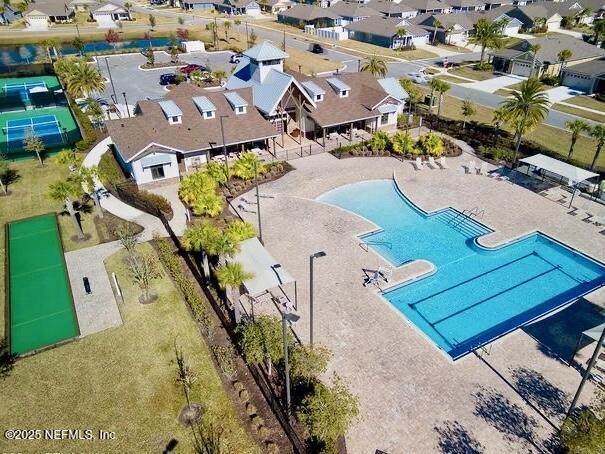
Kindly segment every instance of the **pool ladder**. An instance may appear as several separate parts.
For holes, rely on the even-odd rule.
[[[381,241],[361,241],[359,244],[362,249],[366,252],[370,251],[369,250],[369,245],[384,245],[388,247],[390,249],[392,249],[392,244],[391,242]]]
[[[482,219],[486,211],[481,209],[478,205],[470,209],[466,209],[463,211],[458,213],[455,217],[451,219],[448,223],[453,225],[453,227],[457,227],[462,224],[465,220],[470,219],[474,217],[478,219]],[[459,220],[457,219],[462,218],[458,222],[454,224],[454,221]]]

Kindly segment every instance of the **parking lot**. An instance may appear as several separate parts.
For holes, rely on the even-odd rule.
[[[106,84],[106,88],[101,96],[109,100],[115,89],[119,105],[124,103],[123,93],[125,93],[130,106],[134,106],[138,101],[147,99],[160,97],[166,94],[165,88],[159,84],[160,75],[166,73],[174,73],[177,68],[184,65],[146,70],[140,70],[140,66],[146,64],[146,58],[138,53],[99,57],[97,63],[104,77],[109,80],[107,66],[109,66],[114,88],[111,83]],[[212,52],[213,53],[199,52],[187,54],[181,54],[179,58],[183,62],[200,64],[208,67],[213,71],[219,69],[225,70],[229,75],[235,65],[228,63],[232,52],[228,51]],[[156,64],[170,61],[169,55],[162,51],[156,51],[155,56]]]

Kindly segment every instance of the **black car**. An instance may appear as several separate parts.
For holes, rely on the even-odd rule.
[[[162,74],[160,77],[160,82],[159,80],[160,85],[164,85],[163,86],[176,83],[176,75],[171,73],[167,74]]]
[[[309,50],[311,52],[315,54],[320,54],[324,53],[324,49],[320,44],[316,43],[314,44],[312,44]]]

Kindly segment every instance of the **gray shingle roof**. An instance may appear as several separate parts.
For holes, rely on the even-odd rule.
[[[566,67],[563,72],[566,72],[580,74],[593,77],[605,75],[605,60],[601,59],[602,60],[595,60]]]
[[[73,8],[67,6],[65,0],[36,0],[36,3],[32,2],[29,6],[28,13],[34,11],[38,11],[44,13],[49,16],[70,16],[74,12]]]
[[[452,7],[448,4],[437,0],[404,0],[405,4],[417,10],[430,11],[444,9],[449,9]]]
[[[561,34],[547,37],[541,37],[530,40],[524,40],[508,49],[504,49],[493,53],[495,55],[507,58],[513,58],[529,51],[529,46],[537,44],[541,46],[537,54],[537,60],[545,63],[552,64],[558,62],[558,53],[563,49],[569,49],[572,53],[572,57],[567,61],[570,62],[591,58],[597,58],[605,55],[605,49],[601,49],[593,45],[586,43],[581,40],[571,36]]]
[[[411,24],[401,18],[389,17],[372,17],[346,25],[345,28],[352,31],[355,31],[377,36],[392,37],[396,35],[399,29],[404,28],[409,36],[424,36],[429,33],[423,28],[419,26]]]
[[[284,59],[289,56],[281,50],[271,44],[267,41],[263,42],[245,51],[243,54],[244,55],[252,59],[259,61],[273,60],[280,59]]]
[[[341,1],[329,7],[328,10],[334,13],[339,16],[344,17],[356,18],[357,17],[362,17],[379,16],[380,12],[376,10],[366,6],[355,3],[350,3]]]
[[[322,18],[337,19],[339,15],[329,10],[329,8],[323,8],[312,5],[300,4],[298,5],[278,13],[278,17],[285,17],[302,21],[311,21]]]
[[[366,6],[379,12],[388,15],[404,13],[417,11],[417,9],[410,6],[406,3],[401,2],[399,3],[393,1],[385,0],[372,0],[366,4]]]

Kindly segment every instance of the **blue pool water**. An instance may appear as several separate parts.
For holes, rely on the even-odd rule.
[[[492,231],[482,224],[462,217],[458,211],[450,208],[428,215],[417,208],[402,195],[392,181],[380,180],[363,182],[341,187],[320,196],[319,201],[337,206],[362,216],[377,225],[376,231],[362,236],[363,240],[396,267],[421,258],[432,262],[436,269],[433,274],[384,291],[383,296],[431,339],[439,347],[455,359],[605,284],[605,266],[539,233],[531,235],[496,249],[486,249],[476,243],[474,239]]]

